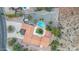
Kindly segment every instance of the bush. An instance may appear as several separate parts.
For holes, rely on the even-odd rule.
[[[43,34],[43,30],[39,28],[37,28],[36,31],[36,33],[41,34]]]
[[[12,18],[16,17],[16,15],[14,14],[6,14],[7,17]]]
[[[15,29],[14,26],[10,25],[8,27],[8,32],[12,33],[12,31],[13,33]]]
[[[47,25],[46,28],[46,30],[50,31],[51,33],[58,37],[60,37],[61,33],[61,32],[60,28],[52,27],[51,25]]]
[[[35,11],[40,11],[44,9],[43,7],[37,7]]]
[[[34,18],[30,15],[29,14],[27,18],[30,20]]]
[[[28,48],[24,48],[18,43],[17,43],[13,46],[13,50],[16,51],[28,51]]]
[[[40,21],[44,21],[44,18],[40,18]]]
[[[50,25],[54,22],[51,21],[49,21],[49,25]]]
[[[45,7],[45,10],[49,12],[52,11],[52,7]]]
[[[28,48],[24,48],[24,49],[21,50],[23,51],[28,51]]]
[[[61,33],[61,30],[58,28],[52,28],[52,31],[51,31],[55,36],[60,37]]]
[[[16,12],[15,17],[19,17],[24,15],[23,14],[22,12]]]
[[[8,39],[12,39],[8,41],[9,46],[13,46],[15,44],[16,40],[16,38],[10,38]]]
[[[45,30],[52,31],[52,27],[49,25],[47,25],[46,28],[47,29]]]
[[[7,17],[12,18],[23,16],[23,13],[16,13],[18,12],[11,14],[6,14]]]
[[[60,44],[58,40],[53,40],[55,41],[52,41],[51,45],[50,43],[51,49],[52,50],[59,50],[57,49]]]
[[[4,13],[1,13],[1,15],[4,15]]]
[[[16,51],[21,51],[22,49],[21,45],[18,43],[17,43],[13,46],[13,50]]]
[[[37,7],[35,11],[40,11],[45,10],[49,12],[52,11],[52,7]]]

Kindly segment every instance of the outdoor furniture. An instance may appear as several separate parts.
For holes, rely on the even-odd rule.
[[[28,19],[25,19],[24,17],[23,21],[24,23],[28,23]]]

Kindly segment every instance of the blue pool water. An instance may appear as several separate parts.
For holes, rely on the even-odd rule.
[[[45,23],[43,21],[39,21],[37,24],[39,27],[44,28],[45,28]]]

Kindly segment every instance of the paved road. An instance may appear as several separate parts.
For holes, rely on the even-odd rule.
[[[7,35],[6,28],[6,24],[5,17],[1,15],[0,16],[0,51],[5,51],[6,49],[6,45]],[[4,12],[3,8],[0,7],[0,14]]]

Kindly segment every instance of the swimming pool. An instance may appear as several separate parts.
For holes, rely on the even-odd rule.
[[[44,28],[45,28],[45,23],[43,21],[39,21],[37,24],[39,27]]]

